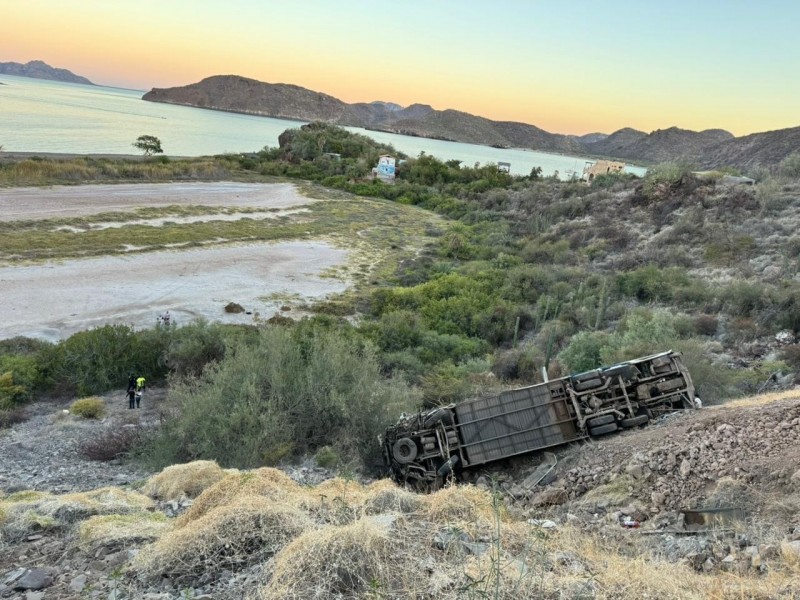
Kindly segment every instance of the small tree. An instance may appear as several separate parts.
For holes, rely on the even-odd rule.
[[[146,157],[154,154],[159,154],[163,153],[160,140],[156,137],[151,135],[140,135],[132,145],[143,152]]]

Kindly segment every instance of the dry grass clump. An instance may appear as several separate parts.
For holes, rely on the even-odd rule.
[[[142,492],[147,495],[162,500],[177,500],[184,496],[191,498],[195,498],[202,492],[225,477],[225,471],[214,461],[201,460],[188,463],[169,466],[149,479],[142,488]]]
[[[125,514],[145,511],[153,506],[152,501],[144,495],[116,488],[107,487],[88,492],[68,494],[57,496],[47,493],[31,491],[18,492],[3,499],[0,505],[3,517],[0,521],[0,532],[5,539],[20,539],[37,531],[54,529],[65,527],[94,515]]]
[[[422,499],[418,495],[405,490],[388,480],[382,480],[370,486],[370,495],[364,503],[364,512],[369,515],[393,512],[407,514],[416,512],[421,510],[424,504]]]
[[[78,543],[82,546],[88,546],[90,550],[102,547],[112,548],[118,550],[144,542],[150,542],[156,540],[171,528],[171,524],[163,513],[157,512],[135,512],[137,513],[93,516],[81,523],[78,529]]]
[[[652,598],[682,600],[757,598],[800,598],[800,572],[789,565],[771,565],[767,575],[756,573],[744,575],[722,572],[711,575],[697,572],[687,565],[671,563],[617,547],[607,538],[589,534],[575,527],[566,526],[553,533],[544,544],[550,557],[556,552],[573,558],[555,564],[552,570],[543,573],[539,584],[544,593],[580,588],[592,590],[591,597],[601,599],[636,598]],[[636,539],[636,534],[632,532],[630,536]]]
[[[270,468],[262,468],[249,472],[228,474],[200,494],[189,509],[176,520],[176,527],[183,527],[190,523],[195,521],[216,507],[227,505],[237,498],[253,497],[262,497],[276,501],[281,501],[300,492],[302,488],[286,474],[276,469]]]
[[[410,553],[406,543],[370,519],[362,519],[349,525],[325,527],[321,530],[308,531],[289,544],[275,557],[273,574],[269,582],[260,588],[252,597],[264,600],[326,600],[336,598],[418,598],[421,577],[419,559]]]
[[[458,486],[454,485],[442,489],[424,499],[427,506],[426,518],[435,523],[445,524],[452,523],[470,523],[480,526],[491,526],[495,523],[496,513],[491,492],[472,486]],[[505,519],[505,511],[498,507],[501,511],[501,516]]]
[[[189,527],[176,528],[165,534],[156,542],[140,551],[132,563],[132,568],[148,577],[169,576],[179,578],[185,577],[190,578],[204,572],[217,573],[226,569],[234,570],[264,561],[293,539],[314,525],[311,519],[297,508],[264,497],[242,496],[222,505],[215,506],[193,521]]]
[[[800,392],[797,390],[789,390],[787,391],[775,392],[752,396],[729,401],[724,404],[723,410],[727,410],[744,407],[760,406],[770,404],[777,401],[788,399],[795,399],[800,397]]]

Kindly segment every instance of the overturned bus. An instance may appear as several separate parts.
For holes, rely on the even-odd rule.
[[[663,413],[696,407],[694,385],[679,353],[669,351],[606,367],[504,392],[494,396],[478,398],[402,417],[396,425],[388,429],[382,440],[384,461],[397,481],[412,484],[431,485],[451,473],[455,474],[487,463],[584,439],[609,434],[623,428],[636,427]]]

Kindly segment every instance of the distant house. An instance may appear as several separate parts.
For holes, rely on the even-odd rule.
[[[374,177],[386,183],[394,183],[396,171],[396,162],[394,157],[390,155],[381,155],[379,158],[377,167],[373,168],[372,172]]]
[[[587,162],[583,170],[583,174],[581,180],[586,182],[590,182],[597,176],[623,172],[626,163],[621,162],[602,160],[594,162]]]

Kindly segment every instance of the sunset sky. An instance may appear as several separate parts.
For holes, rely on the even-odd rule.
[[[551,132],[579,134],[630,127],[648,132],[673,126],[695,130],[723,127],[736,135],[800,126],[800,3],[796,0],[714,0],[609,0],[602,2],[583,0],[460,0],[398,0],[391,2],[349,0],[6,0],[0,27],[0,62],[40,59],[101,84],[145,90],[189,84],[211,75],[235,74],[273,83],[292,83],[352,102],[382,100],[407,105],[418,101],[440,109],[452,108],[494,119],[527,122]]]

